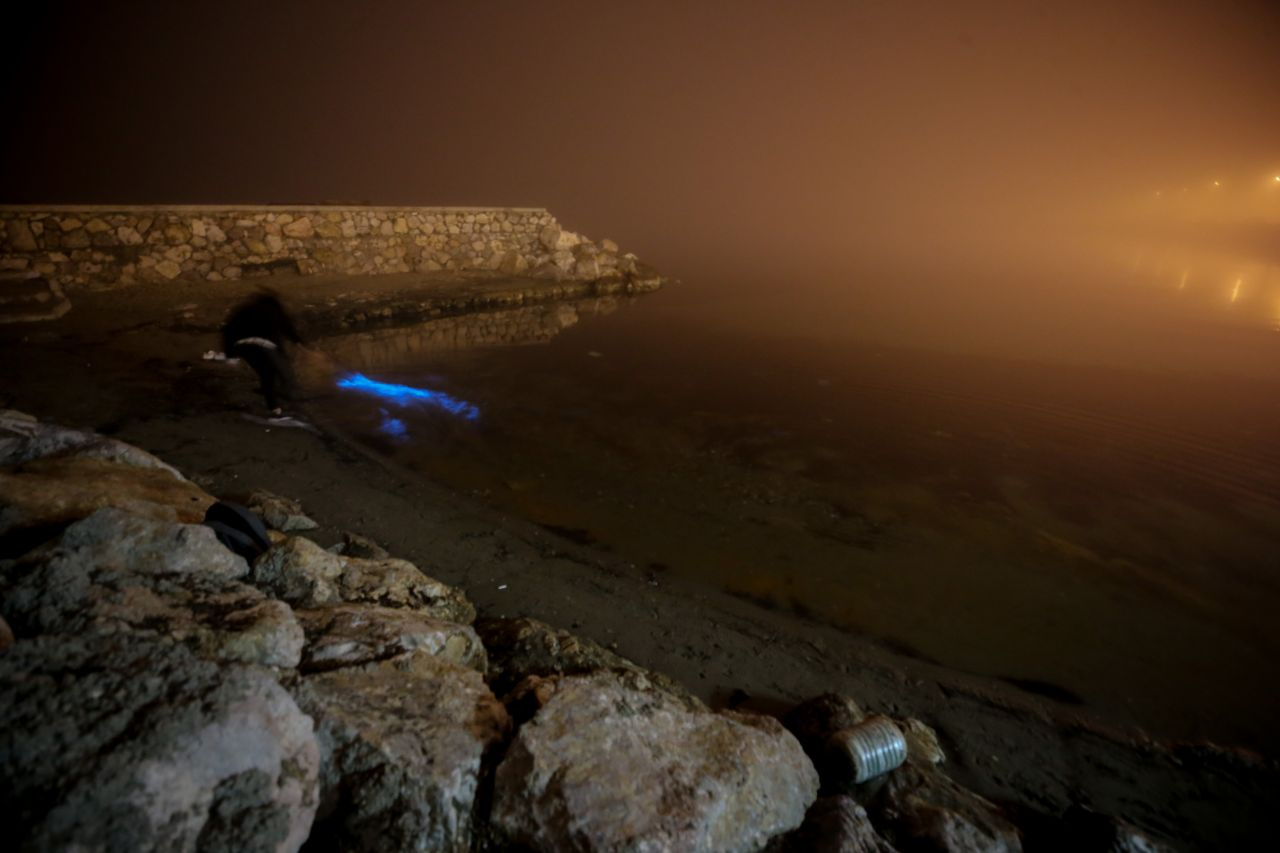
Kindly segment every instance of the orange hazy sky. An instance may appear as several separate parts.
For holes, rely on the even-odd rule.
[[[366,201],[378,203],[546,205],[571,228],[614,238],[660,263],[695,263],[730,257],[766,263],[780,251],[814,260],[926,241],[957,244],[1091,207],[1145,187],[1280,170],[1280,9],[1265,2],[737,2],[551,3],[53,3],[10,13],[0,202],[231,202]]]

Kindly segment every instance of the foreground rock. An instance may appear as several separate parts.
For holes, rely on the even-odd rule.
[[[631,673],[644,676],[651,685],[672,695],[691,708],[704,708],[703,704],[670,678],[647,670],[590,640],[530,618],[487,618],[478,621],[475,626],[489,654],[489,680],[496,693],[505,696],[531,677],[542,678],[553,676],[587,674],[605,670]]]
[[[771,718],[692,711],[674,697],[649,686],[642,676],[601,673],[561,678],[547,704],[521,728],[496,773],[493,826],[512,841],[542,849],[756,850],[774,836],[799,826],[818,789],[817,774],[794,738]]]
[[[896,849],[876,832],[864,808],[851,797],[846,795],[820,797],[809,810],[802,827],[769,847],[772,853],[896,853]]]
[[[253,491],[248,500],[248,508],[259,515],[269,527],[282,532],[316,529],[319,525],[305,514],[298,502],[263,490]]]
[[[930,767],[910,763],[890,773],[883,788],[868,806],[876,821],[899,846],[909,849],[919,848],[957,853],[1015,853],[1022,850],[1020,832],[996,805],[957,784],[944,774]]]
[[[68,527],[54,544],[32,552],[5,569],[0,609],[21,637],[77,633],[93,629],[129,629],[187,644],[203,657],[277,667],[297,667],[303,644],[303,632],[288,606],[235,579],[248,574],[246,563],[222,546],[208,527],[162,522],[108,507]]]
[[[100,459],[73,456],[42,459],[0,472],[0,535],[17,529],[64,525],[105,507],[123,507],[142,515],[191,523],[200,521],[214,499],[198,487],[163,470],[134,468]]]
[[[474,630],[468,625],[431,619],[414,611],[365,605],[349,605],[343,604],[295,612],[307,636],[301,666],[303,672],[315,672],[385,660],[412,651],[422,651],[448,661],[483,672],[486,666],[485,650]]]
[[[305,538],[290,537],[274,546],[255,561],[252,574],[253,581],[271,594],[299,608],[312,608],[329,604],[357,602],[410,609],[430,618],[469,624],[475,617],[475,608],[461,592],[429,577],[408,561],[396,559],[368,560],[334,554]]]
[[[315,718],[323,759],[321,799],[316,834],[322,845],[355,850],[468,850],[472,840],[472,815],[485,752],[504,738],[510,725],[506,713],[475,671],[420,652],[376,664],[305,677],[295,691],[300,705]]]
[[[266,851],[295,851],[308,836],[316,807],[319,755],[310,720],[269,674],[244,666],[219,667],[195,657],[183,647],[126,632],[73,635],[20,640],[0,658],[0,794],[10,822],[9,842],[22,849],[133,850],[212,849]]]
[[[176,469],[154,456],[132,445],[85,430],[79,430],[41,422],[31,415],[13,410],[0,410],[0,466],[12,466],[51,456],[71,456],[94,459],[131,467],[160,469],[180,480],[185,479]]]

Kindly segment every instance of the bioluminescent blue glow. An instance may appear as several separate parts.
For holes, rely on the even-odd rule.
[[[336,383],[338,387],[372,395],[399,406],[428,405],[440,408],[456,416],[469,420],[477,420],[481,412],[475,405],[435,390],[378,381],[359,373],[348,373],[341,376]]]
[[[406,441],[409,437],[407,425],[401,420],[391,416],[389,412],[385,409],[378,409],[383,419],[377,428],[377,431],[399,442]]]

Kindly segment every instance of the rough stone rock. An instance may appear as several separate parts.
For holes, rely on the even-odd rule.
[[[0,472],[0,535],[16,529],[64,524],[82,518],[103,507],[127,508],[138,514],[187,522],[199,522],[215,499],[188,481],[178,479],[164,469],[129,467],[93,458],[75,457],[65,458],[55,457],[26,463],[18,468]]]
[[[282,543],[275,545],[256,560],[253,569],[253,581],[296,607],[308,608],[345,602],[358,602],[411,609],[425,616],[446,621],[469,623],[475,619],[475,608],[461,592],[427,576],[411,563],[397,559],[367,560],[336,555],[303,538],[291,536]]]
[[[95,629],[149,632],[188,645],[205,658],[278,667],[297,667],[301,654],[304,633],[287,604],[268,599],[256,588],[235,581],[249,571],[244,561],[221,545],[208,527],[160,522],[116,509],[103,509],[67,528],[55,543],[38,549],[7,567],[2,611],[23,637],[51,633],[69,634]]]
[[[314,717],[322,753],[321,800],[315,831],[341,850],[469,850],[471,842],[471,818],[485,751],[505,738],[510,726],[506,713],[475,671],[418,651],[383,663],[312,675],[302,680],[295,691],[300,706]]]
[[[294,220],[284,225],[282,229],[285,235],[294,238],[308,238],[314,235],[314,229],[310,219],[303,217]]]
[[[575,277],[585,279],[594,279],[600,277],[602,272],[600,264],[595,257],[588,257],[577,260],[574,266],[574,273]]]
[[[390,557],[389,552],[370,538],[350,531],[344,531],[342,547],[339,553],[349,557],[354,557],[366,559],[384,559]]]
[[[301,666],[302,671],[320,671],[384,660],[412,651],[419,650],[484,673],[486,663],[485,649],[471,626],[427,618],[411,610],[364,605],[342,604],[295,612],[306,634]]]
[[[998,807],[976,794],[962,787],[938,770],[911,762],[893,771],[868,807],[888,837],[900,848],[937,850],[949,853],[1015,853],[1022,850],[1020,835],[1017,829]]]
[[[605,238],[600,241],[600,246],[604,251],[615,255],[619,250],[618,244],[610,238]]]
[[[249,509],[260,515],[269,527],[285,532],[315,529],[320,526],[305,514],[299,502],[262,490],[256,490],[250,496],[247,503]]]
[[[165,278],[171,280],[177,278],[182,272],[181,266],[175,261],[166,258],[155,265],[155,270]]]
[[[539,231],[538,239],[542,246],[549,252],[554,252],[557,248],[561,231],[558,225],[552,224],[548,224]]]
[[[475,628],[487,651],[489,660],[488,679],[498,695],[506,695],[515,689],[520,682],[530,676],[542,677],[587,674],[603,670],[624,671],[644,676],[654,687],[671,695],[691,709],[702,709],[703,704],[675,681],[662,674],[649,671],[592,641],[529,618],[486,618],[478,621]]]
[[[547,704],[519,730],[496,774],[492,824],[513,842],[543,849],[757,850],[775,836],[799,826],[818,789],[817,774],[793,737],[771,718],[692,711],[667,693],[645,687],[643,676],[601,673],[563,678]]]
[[[91,239],[89,234],[82,229],[77,229],[63,234],[61,242],[62,249],[81,249],[88,248],[91,244]]]
[[[317,803],[319,752],[311,721],[269,673],[252,667],[215,665],[199,659],[183,647],[132,633],[88,633],[24,639],[0,657],[0,795],[6,807],[6,842],[22,850],[217,850],[296,851],[309,834]]]
[[[568,273],[573,270],[575,262],[574,255],[568,251],[557,251],[552,254],[551,259],[552,263],[563,273]]]
[[[6,222],[6,233],[8,245],[11,251],[20,252],[37,252],[39,247],[30,228],[25,221],[17,219],[11,219]]]
[[[867,853],[896,853],[896,848],[877,833],[865,811],[853,798],[846,795],[820,797],[808,811],[801,827],[783,838],[779,844],[769,846],[770,853]]]
[[[528,269],[528,262],[526,258],[518,252],[512,250],[505,253],[502,257],[498,267],[501,272],[506,275],[518,275],[524,272]]]
[[[32,416],[15,410],[2,410],[0,414],[0,466],[16,465],[36,459],[52,456],[77,456],[97,459],[135,467],[163,469],[179,479],[185,479],[176,469],[154,456],[132,445],[85,430],[79,430],[40,422]]]
[[[565,251],[570,250],[582,243],[584,238],[580,235],[566,230],[561,230],[558,235],[554,248],[557,251]]]
[[[783,723],[796,737],[809,755],[817,761],[822,757],[829,737],[836,732],[856,725],[866,719],[866,714],[851,697],[828,692],[812,698],[796,706],[784,716]]]
[[[923,762],[927,764],[935,765],[945,763],[945,754],[941,747],[936,733],[930,726],[917,719],[909,718],[905,720],[896,721],[906,740],[908,748],[908,760]]]

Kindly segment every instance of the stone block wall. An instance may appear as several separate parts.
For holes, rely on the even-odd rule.
[[[637,274],[634,255],[618,255],[617,246],[607,239],[598,244],[563,229],[547,210],[535,208],[426,208],[319,206],[205,206],[201,207],[117,206],[35,207],[0,207],[0,271],[42,278],[65,287],[105,288],[142,282],[217,281],[281,272],[361,275],[436,270],[485,270],[568,279],[594,279]]]

